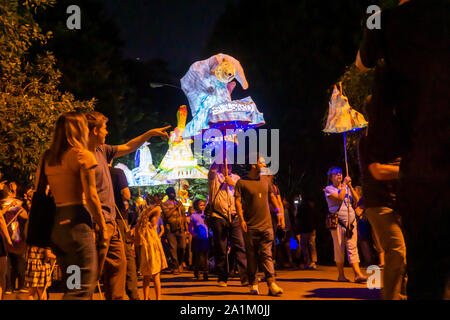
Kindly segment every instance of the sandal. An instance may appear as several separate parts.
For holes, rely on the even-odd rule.
[[[339,277],[337,281],[340,282],[349,282],[349,280],[347,278],[343,277]]]
[[[357,278],[356,276],[354,282],[357,283],[366,283],[367,279],[367,277],[363,276],[358,276]]]

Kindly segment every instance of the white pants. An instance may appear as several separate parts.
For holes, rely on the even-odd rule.
[[[352,237],[348,239],[345,236],[345,228],[338,224],[337,228],[333,230],[330,230],[333,239],[334,253],[334,259],[336,263],[344,263],[345,259],[345,249],[347,249],[347,255],[349,263],[351,264],[360,262],[359,257],[357,246],[357,225],[356,220],[353,222],[354,228]]]

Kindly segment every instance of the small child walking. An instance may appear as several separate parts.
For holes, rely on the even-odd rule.
[[[204,213],[205,207],[205,201],[197,198],[194,202],[194,206],[195,212],[191,216],[189,227],[189,231],[192,236],[192,247],[193,257],[194,275],[196,279],[200,280],[200,272],[203,272],[203,279],[208,281],[208,267],[209,235],[208,228],[205,222],[205,217]]]
[[[52,271],[51,268],[50,261],[56,259],[56,256],[47,248],[42,248],[34,246],[28,247],[27,256],[27,263],[25,275],[25,283],[29,290],[28,300],[34,300],[34,297],[37,295],[38,300],[48,300],[46,289],[51,285],[51,275]]]
[[[168,267],[165,255],[162,246],[161,241],[156,229],[161,212],[161,207],[159,206],[145,208],[137,223],[137,231],[141,245],[141,261],[140,270],[143,276],[143,288],[144,300],[150,300],[149,289],[150,281],[153,279],[156,298],[156,300],[161,300],[161,287],[160,274],[162,270]]]

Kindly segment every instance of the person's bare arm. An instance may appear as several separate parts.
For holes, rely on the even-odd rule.
[[[276,197],[279,204],[279,207],[280,209],[283,214],[285,213],[284,209],[283,202],[280,195],[278,194]]]
[[[23,219],[27,220],[29,216],[28,217],[28,212],[22,207],[20,207],[19,214],[17,215]]]
[[[363,212],[364,212],[364,209],[360,206],[359,206],[355,208],[355,212],[358,217],[361,217]]]
[[[117,152],[114,158],[118,158],[125,155],[135,151],[148,140],[152,137],[156,136],[160,136],[168,139],[169,138],[168,133],[165,131],[171,127],[172,126],[168,126],[160,128],[152,129],[141,135],[133,139],[122,145],[118,145],[117,148]]]
[[[128,187],[125,188],[121,190],[122,199],[125,200],[129,200],[131,199],[131,195],[130,190]]]
[[[277,198],[274,193],[270,193],[269,197],[272,204],[276,209],[277,221],[277,225],[282,227],[283,230],[285,227],[284,214],[282,208],[281,210],[282,205]]]
[[[0,231],[4,238],[5,238],[8,245],[11,246],[13,245],[8,231],[7,228],[6,219],[5,221],[4,215],[7,210],[8,209],[2,209],[4,210],[0,210]]]
[[[237,196],[235,196],[235,205],[237,213],[240,219],[242,228],[244,232],[247,232],[247,225],[244,219],[243,214],[242,204],[241,197]]]
[[[393,180],[398,179],[399,175],[399,166],[397,165],[386,164],[376,163],[371,163],[369,166],[369,170],[373,177],[377,180]]]
[[[236,181],[235,183],[234,180],[230,177],[232,176],[226,176],[225,179],[225,183],[228,185],[233,187],[233,189],[236,185]]]
[[[213,181],[215,179],[217,171],[217,168],[215,168],[211,167],[208,173],[208,180]]]
[[[281,195],[279,194],[278,193],[277,198],[279,205],[280,211],[282,214],[282,222],[283,220],[282,227],[284,230],[285,226],[285,211],[282,199],[281,200]]]
[[[160,232],[158,236],[160,238],[163,236],[165,231],[164,226],[162,223],[160,226]]]
[[[355,63],[356,67],[362,72],[366,72],[367,71],[371,69],[369,68],[365,67],[361,59],[360,53],[359,49],[358,51]]]
[[[82,186],[85,196],[88,208],[96,224],[99,226],[101,234],[104,240],[106,237],[106,223],[102,212],[100,199],[99,198],[96,187],[95,174],[95,168],[88,169],[82,168],[80,170]]]

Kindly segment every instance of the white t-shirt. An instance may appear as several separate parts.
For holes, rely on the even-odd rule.
[[[352,196],[349,192],[349,197],[345,196],[343,203],[336,200],[330,198],[330,195],[339,192],[339,189],[333,186],[334,185],[330,185],[325,188],[325,194],[329,210],[329,212],[334,213],[339,210],[338,215],[338,219],[345,225],[347,225],[349,212],[350,210],[350,220],[352,223],[355,219],[355,212],[352,206]],[[348,206],[346,204],[349,199]]]
[[[213,198],[208,201],[214,201],[214,210],[226,216],[229,214],[236,214],[235,201],[235,196],[234,198],[235,189],[230,185],[224,184],[225,176],[221,173],[217,171],[216,173],[210,172],[209,175],[209,185],[211,189],[211,197]],[[235,183],[241,178],[239,176],[232,173],[228,174]],[[214,216],[221,217],[214,214],[212,215]]]

